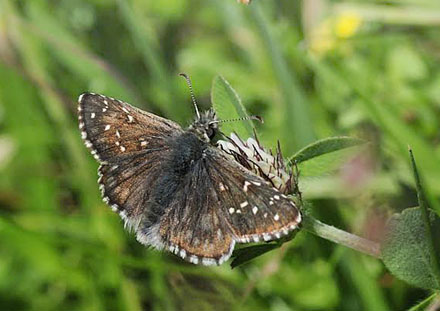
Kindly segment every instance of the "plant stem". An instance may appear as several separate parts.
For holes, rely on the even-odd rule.
[[[418,304],[410,308],[408,311],[419,311],[428,310],[429,305],[432,301],[434,299],[437,297],[437,293],[434,293],[422,301],[418,303]]]
[[[309,232],[327,240],[337,243],[374,257],[379,258],[381,257],[380,251],[380,247],[379,243],[363,238],[339,229],[329,225],[323,223],[309,215],[304,215],[303,223],[303,228]]]

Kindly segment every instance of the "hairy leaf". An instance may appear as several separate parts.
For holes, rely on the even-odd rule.
[[[288,161],[293,162],[300,163],[311,159],[320,156],[333,152],[355,146],[360,145],[365,143],[365,141],[357,138],[346,137],[342,136],[343,137],[332,137],[320,140],[317,141],[305,147],[292,156]]]
[[[437,267],[433,266],[430,257],[430,244],[432,237],[426,230],[422,216],[421,208],[417,207],[413,208],[405,209],[402,213],[394,215],[389,221],[387,233],[381,247],[383,261],[390,272],[400,279],[405,281],[415,286],[428,289],[440,289],[440,285],[436,273]],[[440,237],[440,219],[435,212],[429,210],[429,220],[432,231],[432,235],[435,237]],[[435,253],[438,261],[440,258],[440,246],[439,239],[434,239]]]
[[[212,104],[220,119],[225,120],[248,116],[246,112],[245,108],[242,104],[241,100],[236,92],[226,80],[221,76],[216,76],[213,81],[211,92],[211,98]],[[227,135],[234,131],[241,137],[252,137],[254,128],[252,123],[249,119],[244,121],[236,122],[224,122],[221,127],[223,133]]]

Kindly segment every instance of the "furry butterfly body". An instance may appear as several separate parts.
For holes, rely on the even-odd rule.
[[[79,126],[85,144],[100,164],[98,181],[104,201],[123,218],[127,226],[135,232],[137,240],[143,244],[167,250],[193,263],[208,265],[220,264],[230,257],[236,243],[267,241],[279,238],[297,228],[301,220],[300,212],[293,202],[267,181],[239,164],[228,154],[211,141],[219,129],[215,113],[212,109],[199,115],[187,130],[172,121],[138,109],[124,102],[98,94],[84,93],[79,98],[78,110]]]

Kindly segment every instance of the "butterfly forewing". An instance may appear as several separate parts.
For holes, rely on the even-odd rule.
[[[169,151],[169,138],[182,132],[180,126],[171,121],[140,110],[124,102],[98,94],[85,93],[79,97],[79,125],[82,137],[96,159],[102,163],[99,169],[99,182],[103,200],[107,203],[124,218],[129,226],[137,227],[142,218],[143,213],[150,196],[151,186],[160,174],[160,164],[164,154]]]
[[[165,144],[168,137],[175,135],[182,131],[179,125],[171,121],[138,109],[124,102],[101,95],[90,93],[85,93],[80,96],[78,108],[79,120],[81,134],[86,144],[92,151],[95,157],[102,162],[108,161],[115,157],[118,158],[126,158],[134,153],[141,153],[147,150],[159,149]]]

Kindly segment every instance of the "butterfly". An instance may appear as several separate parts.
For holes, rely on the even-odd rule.
[[[301,221],[301,214],[295,203],[268,182],[241,165],[214,143],[214,137],[219,131],[219,121],[213,108],[200,114],[194,101],[197,115],[191,125],[185,129],[172,121],[134,107],[122,101],[102,95],[84,92],[78,99],[78,118],[82,139],[100,165],[98,183],[103,199],[124,221],[126,226],[132,230],[140,243],[161,250],[167,250],[194,264],[219,265],[230,258],[236,243],[244,243],[275,240],[297,228]]]

